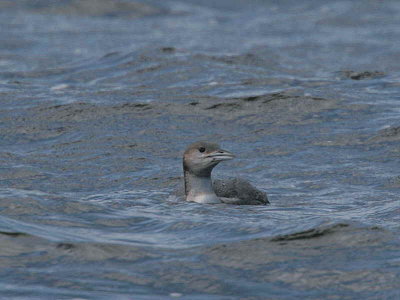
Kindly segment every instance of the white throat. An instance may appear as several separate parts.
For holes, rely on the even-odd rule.
[[[200,203],[222,203],[216,195],[214,191],[212,183],[211,176],[205,177],[199,177],[186,171],[184,175],[185,175],[186,192],[187,192],[186,196],[186,200],[188,201]]]

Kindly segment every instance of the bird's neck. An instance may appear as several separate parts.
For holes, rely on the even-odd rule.
[[[184,174],[185,190],[186,200],[201,203],[219,203],[221,202],[216,195],[213,188],[211,177],[211,173],[207,176],[197,176],[191,173],[187,170],[184,170]]]

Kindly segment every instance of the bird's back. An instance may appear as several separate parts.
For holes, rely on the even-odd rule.
[[[259,190],[250,184],[248,181],[241,178],[233,178],[229,179],[217,179],[213,181],[214,190],[217,196],[221,198],[224,203],[244,205],[265,205],[269,203],[267,196],[265,192]]]

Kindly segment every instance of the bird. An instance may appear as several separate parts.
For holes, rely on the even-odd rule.
[[[228,151],[222,149],[218,144],[204,141],[198,141],[189,145],[184,152],[183,159],[184,184],[186,201],[207,204],[214,204],[221,203],[241,205],[264,205],[269,204],[267,194],[251,185],[248,181],[240,178],[234,178],[212,181],[211,177],[211,173],[214,167],[223,161],[234,159],[235,155]]]

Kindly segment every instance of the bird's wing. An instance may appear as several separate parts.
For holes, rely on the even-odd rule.
[[[253,186],[246,180],[239,178],[230,178],[232,179],[215,180],[213,181],[214,190],[217,196],[223,198],[232,198],[238,200],[226,200],[226,203],[222,198],[221,200],[225,203],[245,205],[264,205],[269,203],[266,193],[258,189]]]

